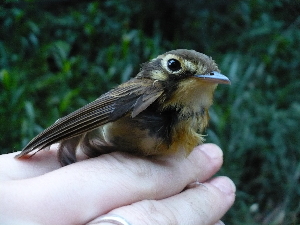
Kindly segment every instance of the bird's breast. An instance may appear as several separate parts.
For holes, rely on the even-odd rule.
[[[163,111],[161,112],[153,110],[154,107],[148,109],[140,113],[140,114],[133,118],[129,114],[113,122],[104,125],[97,130],[98,135],[94,135],[92,136],[102,139],[96,143],[103,143],[98,149],[107,153],[106,149],[116,151],[123,151],[140,155],[164,155],[176,152],[180,149],[184,149],[188,153],[198,144],[202,143],[202,137],[200,133],[207,124],[207,112],[199,109],[199,113],[194,113],[189,115],[183,116],[176,109]]]

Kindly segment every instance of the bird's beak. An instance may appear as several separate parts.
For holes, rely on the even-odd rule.
[[[197,77],[203,79],[208,82],[224,84],[229,84],[231,83],[229,79],[229,78],[222,74],[218,72],[214,71],[208,74],[202,75],[194,75]]]

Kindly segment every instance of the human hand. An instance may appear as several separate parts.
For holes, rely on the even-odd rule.
[[[41,151],[33,157],[25,160],[18,160],[12,157],[18,153],[13,153],[0,156],[0,196],[1,200],[0,209],[0,224],[119,224],[117,223],[99,222],[102,215],[117,215],[125,219],[132,225],[155,224],[216,224],[234,202],[235,194],[235,186],[229,178],[223,177],[210,178],[218,171],[222,164],[222,151],[214,144],[205,144],[195,148],[187,158],[183,155],[156,159],[142,158],[123,153],[117,152],[86,160],[64,167],[60,166],[56,159],[57,146],[52,146],[51,151]],[[196,181],[203,183],[199,185],[188,185]]]

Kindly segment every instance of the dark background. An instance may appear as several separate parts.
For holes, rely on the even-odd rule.
[[[226,224],[299,224],[300,198],[299,178],[300,174],[300,91],[300,2],[285,0],[250,0],[178,1],[174,0],[150,1],[119,1],[115,0],[103,1],[39,0],[35,1],[7,1],[0,4],[0,146],[1,154],[19,150],[38,133],[61,117],[91,101],[107,90],[137,74],[140,64],[168,50],[179,48],[193,49],[211,56],[215,59],[223,73],[231,79],[232,86],[220,85],[216,92],[215,105],[210,109],[211,119],[210,126],[207,132],[207,141],[218,144],[224,151],[224,164],[219,174],[231,177],[237,185],[237,197],[234,205],[224,218]]]

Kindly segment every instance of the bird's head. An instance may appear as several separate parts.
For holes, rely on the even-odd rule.
[[[230,80],[225,76],[221,74],[216,63],[211,57],[193,50],[177,49],[165,53],[146,63],[142,64],[141,70],[137,77],[144,78],[149,78],[162,83],[165,88],[164,102],[167,107],[171,106],[180,107],[184,106],[190,108],[190,106],[194,106],[198,110],[199,110],[198,106],[208,108],[212,103],[213,93],[218,83],[226,84],[230,84]]]
[[[200,78],[203,82],[216,83],[222,83],[229,84],[230,82],[228,78],[220,73],[217,65],[213,59],[204,54],[191,50],[181,49],[177,49],[165,53],[152,60],[149,62],[142,64],[141,71],[138,76],[152,79],[162,81],[178,81],[183,79],[192,78]]]

